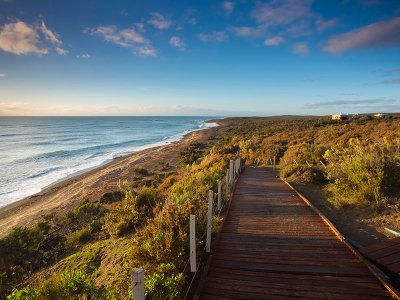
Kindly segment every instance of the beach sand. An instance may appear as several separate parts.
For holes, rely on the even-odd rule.
[[[15,226],[31,226],[37,223],[43,216],[51,214],[62,214],[84,199],[94,199],[99,198],[107,191],[116,190],[119,180],[132,180],[135,176],[135,169],[140,168],[144,168],[151,172],[156,171],[160,169],[160,162],[168,163],[175,167],[179,161],[180,152],[192,143],[209,143],[214,139],[216,134],[221,134],[227,127],[219,122],[221,126],[193,132],[186,135],[181,141],[166,145],[152,148],[117,158],[110,162],[97,168],[58,182],[42,190],[41,192],[0,208],[0,237],[3,236]]]

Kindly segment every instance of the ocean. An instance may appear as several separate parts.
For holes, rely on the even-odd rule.
[[[201,117],[0,117],[0,207],[16,201],[39,192],[45,187],[55,182],[87,169],[102,165],[116,157],[180,140],[186,133],[217,125],[213,123],[204,123],[209,118]]]

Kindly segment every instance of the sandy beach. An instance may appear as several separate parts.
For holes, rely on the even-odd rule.
[[[41,192],[0,208],[0,237],[4,235],[15,226],[29,226],[33,225],[45,215],[62,213],[74,206],[80,201],[84,199],[99,199],[106,191],[115,190],[119,181],[124,180],[133,180],[136,168],[144,168],[151,172],[159,171],[161,161],[174,167],[178,164],[181,151],[193,143],[208,143],[213,137],[226,127],[222,124],[221,126],[193,132],[186,135],[181,141],[166,145],[148,149],[117,158],[106,164],[99,167],[58,182],[42,190]]]

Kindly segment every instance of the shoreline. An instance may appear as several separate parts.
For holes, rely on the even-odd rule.
[[[215,123],[219,126],[211,127],[199,128],[184,134],[180,140],[171,142],[167,144],[151,147],[128,154],[116,157],[109,161],[95,167],[76,172],[45,187],[39,192],[16,201],[1,207],[0,208],[0,238],[7,233],[15,226],[31,226],[46,215],[53,214],[57,214],[70,208],[82,200],[88,198],[95,199],[102,196],[106,192],[116,188],[116,184],[121,180],[125,180],[132,179],[132,173],[134,168],[158,169],[160,161],[171,161],[175,160],[179,157],[180,151],[194,141],[203,142],[207,140],[221,128],[223,128],[224,122],[220,119],[205,120],[205,123]]]
[[[154,148],[161,147],[169,145],[183,141],[187,135],[197,131],[205,130],[216,127],[221,125],[217,122],[212,122],[212,120],[205,120],[204,123],[215,124],[217,125],[215,126],[195,129],[191,130],[186,133],[178,134],[174,136],[171,136],[171,138],[180,136],[179,140],[167,141],[166,140],[164,144],[160,145],[159,144],[165,141],[161,140],[150,144],[139,146],[140,150],[133,150],[130,152],[125,154],[119,155],[110,159],[105,160],[98,165],[80,170],[73,173],[57,180],[45,186],[37,193],[30,195],[11,203],[5,205],[0,207],[0,211],[4,207],[28,198],[35,196],[36,194],[40,194],[43,190],[53,187],[75,177],[79,176],[92,171],[95,171],[100,168],[114,162],[115,161],[140,152],[153,149]]]

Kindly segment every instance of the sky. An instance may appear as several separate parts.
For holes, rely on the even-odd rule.
[[[79,0],[60,1],[48,0],[0,0],[0,116],[11,115],[178,115],[235,116],[296,114],[301,115],[322,115],[335,113],[400,112],[400,0],[241,0],[221,1],[139,0],[135,1]]]

